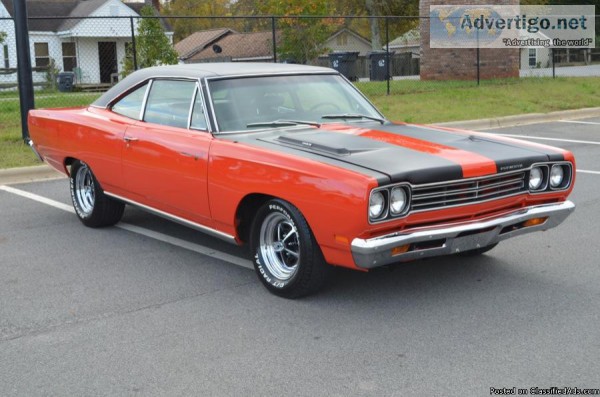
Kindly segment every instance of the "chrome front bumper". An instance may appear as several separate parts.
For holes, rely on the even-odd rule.
[[[448,226],[412,232],[398,232],[369,239],[353,239],[351,246],[352,255],[357,266],[369,269],[397,262],[403,262],[417,259],[463,252],[488,246],[509,238],[532,232],[548,230],[562,223],[575,209],[575,205],[570,200],[560,203],[527,207],[502,216],[453,226]],[[544,222],[536,225],[527,226],[523,223],[534,218],[546,218]],[[402,246],[410,245],[406,252],[393,255],[391,250]]]

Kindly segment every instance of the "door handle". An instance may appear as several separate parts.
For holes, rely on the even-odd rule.
[[[194,154],[182,151],[179,153],[183,156],[193,158],[194,160],[198,160],[198,156]]]
[[[123,138],[125,142],[129,143],[131,142],[138,141],[139,139],[135,137],[124,136],[126,137]]]

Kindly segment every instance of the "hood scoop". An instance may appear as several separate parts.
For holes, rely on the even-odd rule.
[[[330,133],[321,131],[317,133],[299,133],[279,136],[271,140],[274,142],[313,151],[332,154],[338,156],[347,156],[353,154],[366,152],[384,148],[385,144],[353,135],[334,133]]]

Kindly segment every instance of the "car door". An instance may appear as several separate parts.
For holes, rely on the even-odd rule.
[[[210,217],[207,193],[207,172],[209,147],[213,138],[207,131],[201,92],[196,80],[156,79],[151,82],[144,109],[142,120],[132,125],[126,130],[123,142],[122,163],[123,185],[133,200],[158,210],[203,224],[208,224]]]
[[[86,127],[85,140],[93,144],[95,150],[88,150],[84,157],[94,171],[95,176],[101,183],[104,190],[113,194],[118,194],[122,185],[122,144],[124,135],[127,128],[139,120],[148,84],[144,83],[129,91],[108,109],[89,107],[90,117],[85,121]]]

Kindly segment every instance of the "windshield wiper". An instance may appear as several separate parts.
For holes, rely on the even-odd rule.
[[[344,113],[346,114],[330,114],[321,116],[321,118],[326,119],[367,119],[379,122],[383,125],[385,123],[385,119],[380,118],[366,115],[349,113]]]
[[[247,128],[256,127],[280,127],[300,125],[308,125],[320,128],[321,124],[316,122],[296,120],[273,120],[275,121],[264,122],[260,122],[250,123],[246,125]]]

